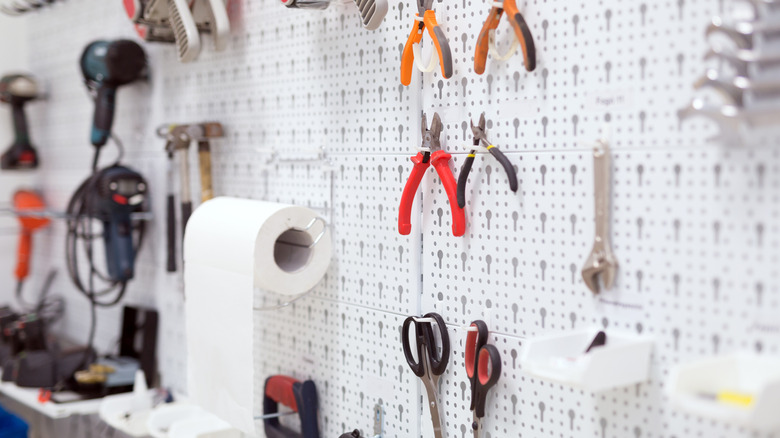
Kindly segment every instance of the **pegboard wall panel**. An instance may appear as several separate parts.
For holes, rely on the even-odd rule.
[[[398,331],[405,316],[436,311],[447,321],[454,351],[440,388],[447,437],[470,437],[471,415],[463,362],[465,333],[460,326],[483,317],[503,358],[503,376],[489,397],[484,436],[634,438],[657,437],[775,437],[673,410],[662,386],[672,366],[703,356],[744,350],[780,355],[776,314],[780,308],[780,176],[779,134],[763,133],[749,147],[728,149],[705,141],[718,132],[707,120],[678,121],[677,111],[693,97],[692,83],[706,70],[704,28],[712,16],[731,13],[736,0],[593,1],[531,0],[518,2],[537,44],[537,69],[526,73],[519,55],[501,63],[489,57],[484,75],[473,73],[473,46],[491,4],[481,0],[434,1],[437,17],[450,42],[454,63],[453,78],[415,71],[410,88],[399,84],[400,56],[417,10],[413,2],[391,2],[383,25],[375,33],[363,30],[352,2],[336,1],[325,11],[288,10],[273,0],[229,0],[233,33],[227,51],[216,53],[207,37],[198,62],[178,64],[173,47],[145,44],[151,67],[150,81],[119,90],[115,132],[125,145],[125,162],[145,175],[152,188],[155,217],[125,302],[155,306],[161,313],[159,360],[163,384],[179,392],[187,392],[182,277],[165,273],[164,193],[167,157],[154,129],[161,124],[220,120],[227,136],[211,145],[215,194],[298,204],[318,210],[333,226],[334,258],[329,272],[311,296],[279,311],[258,311],[255,328],[255,391],[262,397],[264,377],[278,372],[315,380],[319,389],[323,436],[333,437],[355,428],[370,431],[374,403],[384,404],[388,437],[431,437],[431,424],[422,387],[403,359]],[[72,192],[88,174],[92,151],[87,140],[93,106],[81,84],[77,58],[92,39],[134,37],[119,0],[60,1],[30,17],[31,71],[46,80],[48,99],[30,107],[32,135],[41,152],[40,187],[53,208],[64,209]],[[520,356],[528,338],[594,326],[653,336],[656,342],[649,382],[599,394],[530,378],[521,371]],[[471,145],[470,122],[486,112],[489,139],[504,150],[519,174],[519,191],[510,192],[503,168],[490,155],[478,155],[467,185],[467,235],[452,237],[450,208],[438,176],[430,169],[417,196],[411,236],[397,233],[398,203],[420,140],[420,113],[442,115],[442,147],[452,154],[456,176]],[[593,158],[590,146],[607,127],[613,150],[612,240],[620,268],[614,289],[594,298],[579,273],[594,240]],[[38,283],[49,266],[63,268],[65,226],[59,223],[41,234],[34,266]],[[62,275],[56,284],[70,306],[60,328],[78,340],[87,336],[89,307]],[[119,308],[99,312],[98,347],[109,351],[117,342]],[[511,33],[504,19],[496,36],[499,47],[507,47]],[[258,292],[258,306],[274,301]],[[108,163],[114,150],[108,147],[103,160]],[[423,56],[431,49],[426,35]]]

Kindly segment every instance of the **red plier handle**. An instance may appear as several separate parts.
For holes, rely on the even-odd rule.
[[[399,210],[399,234],[408,235],[411,231],[411,212],[414,200],[421,181],[428,167],[432,164],[436,170],[448,196],[453,220],[452,230],[455,237],[464,236],[466,227],[465,212],[457,203],[457,184],[449,165],[451,155],[445,151],[437,150],[431,154],[428,161],[422,151],[410,160],[415,164],[404,189]]]
[[[403,235],[409,235],[411,231],[411,212],[415,196],[421,181],[430,164],[430,157],[426,158],[422,152],[411,158],[414,166],[404,188],[401,200],[398,223],[399,233]]]

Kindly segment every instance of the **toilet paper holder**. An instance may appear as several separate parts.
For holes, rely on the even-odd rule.
[[[310,221],[306,226],[302,227],[293,226],[279,236],[276,241],[277,244],[292,246],[306,250],[314,248],[323,238],[326,234],[328,230],[328,226],[326,220],[319,215]],[[253,311],[260,311],[277,310],[286,307],[307,296],[314,290],[312,289],[282,302],[268,306],[254,306]],[[305,233],[312,237],[311,243],[304,244],[296,241],[285,239],[284,236],[289,236],[287,232],[301,233]],[[315,237],[308,233],[318,222],[322,223],[322,229]]]
[[[318,222],[322,222],[322,229],[320,233],[312,239],[312,243],[307,245],[295,242],[284,240],[277,240],[277,244],[278,243],[309,249],[312,248],[318,244],[327,231],[327,222],[323,218],[318,216],[314,218],[304,227],[291,227],[289,231],[293,231],[303,233],[307,233]]]

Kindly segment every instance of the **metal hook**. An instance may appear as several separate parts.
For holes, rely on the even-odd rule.
[[[288,230],[299,232],[307,232],[313,227],[315,223],[320,222],[323,224],[322,231],[314,238],[312,243],[308,245],[304,245],[294,242],[279,240],[277,240],[277,243],[280,243],[293,246],[305,248],[312,248],[318,244],[327,231],[327,224],[323,218],[318,216],[318,217],[312,219],[307,226],[303,227],[293,227]]]

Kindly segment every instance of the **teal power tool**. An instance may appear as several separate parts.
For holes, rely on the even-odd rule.
[[[117,88],[123,85],[129,84],[146,76],[147,64],[146,54],[139,44],[129,40],[120,40],[110,41],[101,40],[90,43],[85,49],[80,60],[81,70],[88,88],[96,91],[95,109],[91,134],[91,143],[98,148],[106,144],[111,135],[114,113]]]
[[[24,106],[27,102],[37,99],[41,93],[37,82],[32,76],[21,74],[5,75],[0,80],[0,102],[11,104],[15,137],[14,142],[10,147],[0,158],[0,168],[7,170],[26,169],[32,169],[37,167],[39,163],[37,153],[30,141],[26,116],[24,110]]]
[[[92,192],[88,195],[92,198],[89,202],[93,209],[91,215],[103,222],[103,235],[109,276],[112,280],[120,282],[132,279],[134,275],[134,263],[136,251],[134,245],[131,213],[140,212],[146,198],[147,184],[143,177],[138,173],[126,167],[120,166],[113,166],[99,172],[94,179]]]
[[[81,184],[71,199],[67,209],[69,230],[67,236],[66,251],[69,274],[77,287],[89,295],[95,294],[93,288],[79,276],[79,269],[77,243],[79,239],[91,239],[100,236],[91,232],[90,228],[92,220],[102,221],[107,273],[98,275],[113,287],[120,286],[123,290],[125,284],[134,277],[135,258],[143,239],[144,229],[144,222],[133,219],[132,214],[146,211],[148,190],[148,182],[137,172],[121,165],[113,165],[97,172]],[[96,272],[91,249],[87,254],[92,272]],[[86,247],[91,248],[93,244],[86,242]]]

